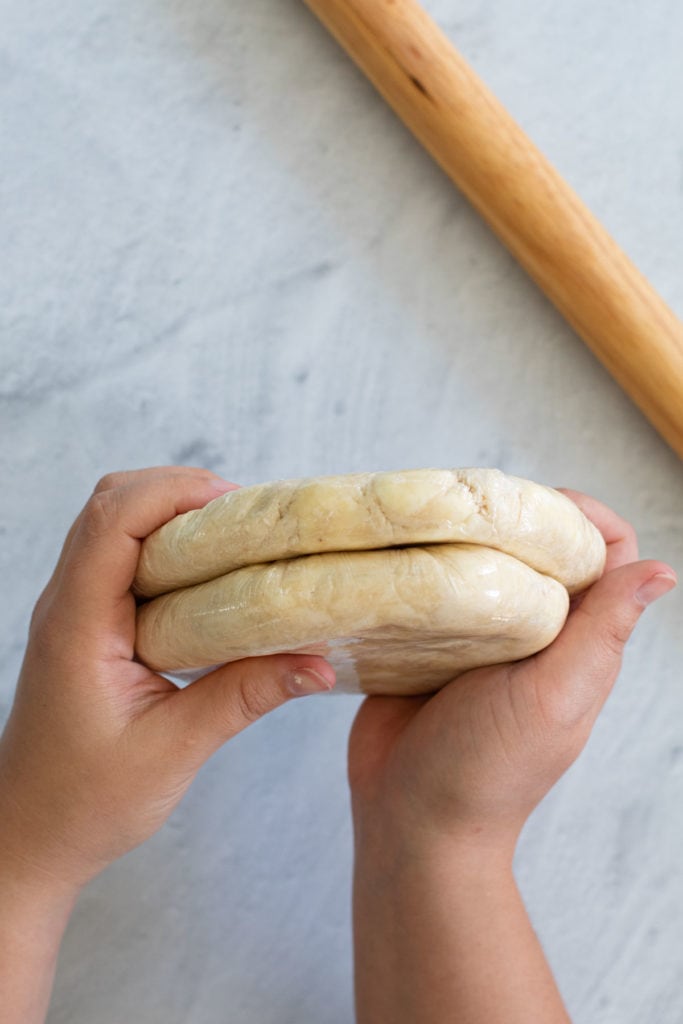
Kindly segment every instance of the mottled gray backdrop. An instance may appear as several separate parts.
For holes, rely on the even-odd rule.
[[[298,0],[0,0],[2,423],[2,715],[9,706],[33,603],[53,565],[65,532],[101,473],[168,462],[208,466],[241,483],[298,475],[422,466],[487,465],[592,492],[631,518],[640,532],[643,554],[683,564],[681,465]],[[163,833],[104,873],[84,895],[69,926],[49,1024],[303,1024],[340,1024],[352,1020],[349,900],[351,841],[343,761],[356,698],[315,698],[278,710],[215,756]],[[679,1024],[683,1018],[683,719],[681,595],[650,609],[629,649],[623,674],[584,754],[534,814],[519,849],[516,872],[576,1024]],[[425,5],[677,311],[683,312],[683,6],[675,1],[433,0]]]

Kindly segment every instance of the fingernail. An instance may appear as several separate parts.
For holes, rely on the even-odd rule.
[[[220,493],[226,493],[232,490],[239,489],[239,485],[223,479],[221,478],[216,478],[211,481],[211,488]]]
[[[303,668],[293,672],[287,673],[285,677],[285,683],[286,687],[291,694],[295,696],[302,696],[331,690],[333,685],[325,676],[309,668]]]
[[[672,590],[677,584],[676,578],[666,573],[657,573],[644,583],[635,594],[635,599],[644,607],[652,603]]]

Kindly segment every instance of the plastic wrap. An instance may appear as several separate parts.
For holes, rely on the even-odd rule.
[[[138,616],[137,655],[154,670],[197,676],[202,668],[245,657],[287,651],[299,651],[326,656],[337,672],[337,689],[342,692],[391,693],[410,694],[431,692],[467,669],[527,657],[552,642],[565,621],[569,600],[565,586],[509,555],[487,547],[459,543],[369,551],[316,554],[238,569],[214,580],[161,596],[142,606]]]

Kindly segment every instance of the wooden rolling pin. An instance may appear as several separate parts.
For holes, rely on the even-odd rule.
[[[666,304],[463,59],[443,33],[415,0],[305,0],[409,127],[674,450],[683,458],[683,326]]]

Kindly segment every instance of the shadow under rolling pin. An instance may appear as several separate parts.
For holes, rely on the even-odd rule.
[[[468,199],[677,454],[683,459],[683,324],[455,49],[449,40],[415,0],[304,0]]]

